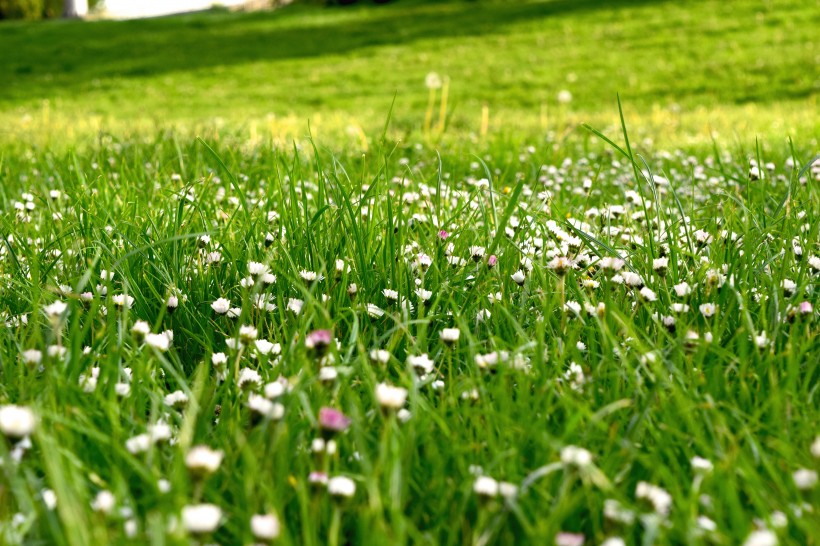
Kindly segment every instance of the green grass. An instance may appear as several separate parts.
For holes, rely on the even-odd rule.
[[[815,312],[793,316],[801,301],[817,307],[818,189],[779,155],[763,181],[748,180],[748,156],[690,157],[681,153],[649,159],[648,166],[670,183],[650,185],[619,152],[555,153],[551,144],[517,152],[501,146],[482,156],[493,183],[476,185],[486,168],[463,148],[439,156],[424,146],[379,150],[364,161],[306,147],[293,153],[263,146],[248,154],[217,145],[215,156],[202,144],[163,139],[146,144],[105,141],[88,157],[42,153],[8,157],[3,163],[3,274],[2,399],[33,407],[40,421],[21,463],[3,464],[2,521],[20,511],[25,544],[186,543],[184,531],[170,522],[188,503],[211,502],[223,508],[223,524],[212,539],[224,544],[250,543],[250,515],[273,511],[282,522],[282,544],[545,544],[560,531],[582,532],[593,545],[614,534],[636,544],[739,544],[757,524],[774,529],[783,544],[817,544],[819,489],[799,491],[791,473],[819,465],[808,450],[817,432],[820,355]],[[248,407],[248,391],[237,387],[237,370],[257,369],[264,383],[288,377],[283,419],[255,421]],[[332,458],[310,453],[321,406],[337,407],[353,419]],[[621,256],[658,297],[651,302],[608,277],[600,266],[605,256]],[[186,471],[183,458],[195,443],[225,451],[215,475],[199,482]],[[357,494],[340,505],[306,481],[312,470],[353,477]],[[322,382],[316,357],[304,346],[308,332],[329,327],[338,341],[323,365],[336,367],[338,380]],[[255,325],[260,337],[282,345],[278,359],[225,347],[243,325]],[[400,423],[394,411],[380,410],[373,391],[380,381],[407,388],[409,420]],[[146,453],[129,453],[125,442],[160,420],[171,426],[175,443],[157,443]],[[472,491],[477,472],[518,485],[518,494],[508,499],[482,499]],[[662,517],[635,494],[641,480],[668,490],[672,507]],[[131,330],[140,319],[154,332],[173,330],[173,345],[166,353],[146,345]],[[594,465],[580,469],[559,464],[561,450],[572,444],[591,450]],[[251,261],[265,263],[277,279],[269,286],[242,287]],[[549,267],[550,255],[566,253],[587,265],[562,277]],[[629,525],[604,518],[604,503],[615,499],[637,519]],[[109,515],[93,512],[90,503],[101,489],[114,492],[117,508]],[[436,365],[424,381],[408,366],[407,356],[427,353]],[[224,296],[240,309],[234,320],[212,312],[211,304]],[[42,309],[53,301],[65,301],[69,308],[54,328]],[[476,364],[476,356],[503,350],[509,358],[486,370]],[[563,301],[606,307],[600,315],[565,311]],[[177,389],[188,394],[186,408],[170,409],[162,399]],[[715,469],[700,478],[688,461],[697,455],[711,461]],[[460,328],[461,339],[450,349],[438,338],[444,327]],[[219,381],[210,356],[227,353],[226,381]],[[665,277],[652,270],[652,260],[663,253],[671,259]],[[385,298],[388,287],[415,306],[411,312]],[[510,278],[528,258],[532,267],[521,287]],[[622,204],[626,214],[592,217],[590,211]],[[276,310],[262,312],[252,304],[256,295],[267,294]],[[49,511],[40,499],[45,488],[56,491],[57,509]],[[41,364],[27,364],[22,356],[29,349],[43,351]],[[676,296],[672,286],[686,280],[694,289],[690,296]],[[117,308],[115,295],[133,296],[132,309]],[[712,519],[717,530],[697,530],[700,515]],[[426,306],[414,292],[417,283],[432,293]],[[301,280],[302,269],[325,276],[319,283]],[[181,299],[173,315],[164,306],[172,292]],[[414,264],[422,251],[432,258],[427,271]],[[371,361],[372,349],[387,350],[387,363]],[[700,314],[701,303],[718,305],[714,318]],[[205,266],[205,253],[219,251],[223,261]],[[287,309],[291,297],[305,302],[299,315]],[[386,310],[380,319],[369,316],[365,303]],[[579,366],[586,380],[573,384],[572,362]],[[811,157],[798,149],[792,158],[800,167]],[[674,332],[663,326],[661,316],[676,316]],[[117,382],[131,384],[128,397],[117,395]],[[92,393],[85,382],[96,366],[98,376]],[[15,543],[11,523],[5,523],[5,542]],[[474,262],[471,246],[483,246],[485,255]],[[700,245],[696,230],[703,230],[714,240]],[[770,341],[757,347],[753,339],[763,331]],[[157,489],[161,478],[170,481],[170,493]],[[686,312],[672,312],[675,302],[691,306]],[[583,279],[597,280],[598,288],[582,288]],[[351,269],[337,275],[336,259]],[[137,534],[126,539],[126,520]],[[464,263],[449,265],[448,253]]]
[[[820,195],[818,185],[814,11],[802,2],[697,2],[396,2],[390,6],[332,9],[298,6],[263,14],[212,13],[145,21],[0,25],[0,452],[0,544],[252,544],[251,516],[275,513],[281,528],[276,545],[451,545],[562,544],[574,532],[588,545],[708,545],[762,545],[761,532],[783,545],[817,546],[820,535],[820,451],[820,318]],[[182,518],[187,506],[217,505],[222,513],[215,532],[198,536]],[[430,115],[424,79],[431,70],[450,77],[444,129],[439,129],[439,92]],[[356,493],[343,501],[309,477],[316,472],[352,479]],[[223,452],[209,475],[197,473],[186,459],[198,444]],[[320,409],[330,407],[350,417],[349,429],[335,435],[319,429]],[[387,408],[376,393],[382,383],[406,389],[408,397]],[[335,341],[324,356],[308,346],[314,331],[329,330]],[[37,420],[32,429],[10,417],[10,403],[29,409]],[[263,396],[281,413],[263,419],[252,408]],[[423,353],[433,362],[426,374],[411,365]],[[219,298],[228,298],[235,317],[217,312]],[[450,345],[440,335],[453,327],[461,336]],[[620,275],[606,269],[613,257],[624,261]],[[576,263],[567,272],[555,267],[560,256]],[[556,95],[566,88],[574,99],[559,106]],[[158,424],[167,425],[167,437],[150,439]],[[318,451],[319,439],[336,441],[331,451]],[[483,495],[499,481],[507,495]],[[486,134],[481,129],[482,106],[490,113]],[[261,384],[239,384],[254,370]]]
[[[188,136],[207,130],[236,130],[262,141],[304,136],[308,119],[315,132],[358,147],[362,138],[380,129],[395,97],[392,129],[394,137],[406,139],[422,131],[429,96],[423,80],[430,71],[450,78],[446,133],[456,139],[481,133],[482,106],[488,106],[490,134],[568,134],[583,120],[604,128],[619,125],[612,111],[616,93],[628,104],[634,131],[663,145],[701,145],[711,141],[713,131],[725,142],[739,141],[752,148],[756,136],[779,140],[787,136],[803,141],[817,136],[818,51],[814,33],[820,20],[810,3],[793,0],[724,2],[709,0],[682,2],[557,0],[509,2],[398,2],[388,5],[326,10],[296,5],[273,13],[238,14],[214,13],[128,22],[52,22],[45,24],[4,23],[0,35],[0,121],[4,140],[26,139],[56,145],[105,131],[146,136],[176,125]],[[561,89],[572,92],[573,102],[561,107],[555,98]]]

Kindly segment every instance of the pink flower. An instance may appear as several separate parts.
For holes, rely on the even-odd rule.
[[[341,412],[335,409],[328,407],[321,407],[319,414],[319,427],[325,431],[332,432],[330,433],[342,432],[348,428],[352,420],[346,416]]]
[[[564,532],[559,532],[555,538],[555,542],[556,546],[583,546],[585,539],[584,535],[580,534]]]
[[[320,330],[316,330],[308,334],[305,341],[305,345],[309,350],[313,350],[320,356],[324,354],[333,340],[333,335],[331,330],[325,329]]]
[[[438,235],[441,240],[445,240],[449,237],[449,233],[445,230],[440,230],[438,234]]]
[[[498,259],[496,255],[491,255],[488,259],[488,260],[487,264],[489,268],[493,268],[497,263]]]

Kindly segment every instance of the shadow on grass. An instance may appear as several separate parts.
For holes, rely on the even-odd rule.
[[[0,98],[47,97],[59,89],[60,93],[87,86],[89,81],[111,78],[134,78],[265,60],[279,60],[355,54],[359,49],[377,46],[405,44],[440,37],[477,36],[502,32],[507,25],[612,7],[654,3],[653,0],[551,0],[531,2],[401,2],[379,7],[337,8],[335,16],[328,10],[293,7],[274,12],[245,14],[218,12],[132,21],[71,22],[57,21],[36,24],[8,23],[0,24],[0,79],[6,83],[0,87]]]

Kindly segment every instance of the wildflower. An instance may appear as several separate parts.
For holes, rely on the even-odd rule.
[[[621,274],[624,284],[631,287],[638,287],[643,285],[643,279],[637,274],[630,271],[626,271]]]
[[[580,392],[581,391],[586,380],[583,370],[580,365],[571,361],[563,376],[563,380],[568,381],[572,389]]]
[[[170,347],[171,342],[169,337],[165,332],[157,334],[150,333],[145,336],[145,344],[151,347],[156,349],[161,352],[167,351]]]
[[[385,383],[381,383],[377,385],[375,393],[377,401],[383,409],[397,409],[402,407],[405,403],[408,393],[407,389],[392,386]]]
[[[58,300],[44,307],[43,310],[46,316],[53,321],[58,319],[67,311],[68,305],[64,302]]]
[[[681,303],[672,303],[671,308],[672,311],[679,314],[685,313],[689,311],[690,309],[689,305]]]
[[[599,263],[600,268],[607,273],[612,274],[619,272],[625,264],[624,260],[619,258],[607,257],[603,257]]]
[[[769,345],[770,341],[765,331],[763,331],[758,335],[754,336],[754,340],[755,344],[758,348],[763,349]]]
[[[407,361],[409,365],[415,369],[423,374],[428,374],[432,372],[434,368],[434,361],[430,359],[426,353],[418,356],[408,356]]]
[[[662,257],[653,260],[653,268],[661,277],[665,276],[666,272],[668,268],[669,258],[667,257]]]
[[[585,539],[585,535],[577,533],[559,532],[555,537],[555,546],[583,546]]]
[[[31,365],[36,365],[41,363],[42,359],[42,352],[38,350],[34,349],[28,349],[22,353],[22,359],[24,363]]]
[[[567,104],[571,102],[573,97],[570,91],[566,90],[560,90],[557,96],[557,101],[561,104]],[[558,545],[561,546],[563,545]]]
[[[351,268],[349,265],[345,264],[344,260],[340,259],[335,259],[335,268],[336,276],[339,277],[343,274],[351,272]]]
[[[258,335],[258,331],[255,327],[248,325],[242,325],[239,330],[239,341],[244,345],[248,345],[256,339]]]
[[[273,343],[267,340],[263,339],[259,339],[254,342],[254,346],[258,354],[264,355],[273,354],[275,355],[281,353],[281,345],[277,343]]]
[[[278,517],[274,514],[258,514],[252,516],[250,522],[251,532],[257,540],[263,540],[270,541],[276,539],[280,534],[280,523]]]
[[[405,408],[401,408],[397,413],[397,417],[400,423],[406,423],[412,416],[411,412]]]
[[[394,290],[390,289],[384,289],[382,292],[385,297],[388,301],[394,302],[398,300],[398,292]]]
[[[672,505],[672,496],[665,490],[647,482],[642,481],[638,483],[636,490],[636,497],[640,499],[645,499],[650,502],[657,513],[662,516],[668,515]]]
[[[600,546],[626,546],[625,542],[622,538],[618,537],[609,537],[602,542]]]
[[[449,346],[455,344],[459,340],[460,334],[460,330],[457,328],[444,328],[440,333],[440,338],[445,344]]]
[[[211,304],[211,307],[215,313],[220,314],[225,314],[229,311],[230,307],[230,301],[225,298],[219,298]]]
[[[327,432],[334,433],[344,432],[351,425],[351,419],[339,411],[329,407],[322,407],[320,410],[318,420],[320,429]]]
[[[116,504],[116,498],[109,490],[100,490],[92,502],[91,507],[94,511],[109,515],[113,510]]]
[[[621,503],[613,499],[606,499],[604,503],[604,516],[610,520],[628,525],[631,525],[634,521],[635,517],[635,513],[621,505]]]
[[[781,283],[781,287],[783,288],[785,295],[789,296],[793,295],[796,290],[797,286],[795,282],[789,279],[784,279]]]
[[[715,286],[720,287],[724,284],[726,277],[716,269],[708,269],[705,275],[705,281],[708,286]]]
[[[205,476],[213,473],[218,469],[221,464],[224,454],[221,450],[212,450],[207,446],[199,445],[193,447],[188,453],[185,458],[185,466],[196,476]]]
[[[260,277],[264,275],[269,272],[269,268],[265,264],[257,262],[251,261],[247,265],[249,274],[255,277]]]
[[[267,419],[277,421],[284,417],[285,407],[280,403],[273,402],[265,397],[251,393],[248,398],[248,406],[255,416],[261,417]]]
[[[142,320],[137,320],[131,328],[131,332],[137,340],[141,340],[145,338],[150,332],[150,326],[147,322]]]
[[[321,329],[319,330],[314,330],[306,336],[305,343],[306,348],[314,352],[319,356],[324,356],[333,340],[333,335],[331,331],[327,329]]]
[[[696,472],[705,473],[710,473],[714,467],[712,462],[707,459],[697,456],[696,456],[691,459],[690,463],[692,467]]]
[[[564,465],[571,465],[580,468],[586,468],[592,465],[592,455],[588,450],[575,446],[570,445],[563,448],[560,453],[561,461]]]
[[[712,303],[704,303],[699,306],[699,310],[704,317],[709,318],[713,316],[716,313],[717,309],[716,305]]]
[[[707,232],[703,230],[697,230],[694,234],[696,243],[700,246],[704,246],[710,244],[713,240],[712,235]]]
[[[647,287],[644,286],[639,292],[643,299],[649,302],[657,301],[657,297],[656,293]]]
[[[338,371],[332,366],[324,366],[319,369],[318,379],[323,382],[332,382],[336,380],[338,376]]]
[[[315,272],[302,269],[299,273],[300,278],[304,281],[308,283],[320,282],[325,278]]]
[[[432,295],[432,291],[426,290],[420,287],[418,287],[415,292],[418,298],[424,302],[428,304]]]
[[[674,291],[678,297],[686,297],[692,293],[692,287],[685,281],[680,283],[673,286]]]
[[[123,309],[130,309],[133,305],[135,299],[131,296],[121,294],[117,294],[112,297],[112,301],[116,307]]]
[[[478,495],[483,497],[492,498],[498,496],[499,492],[499,483],[494,479],[488,476],[478,476],[474,482],[473,487],[473,491]]]
[[[523,271],[519,269],[514,274],[510,276],[514,282],[520,286],[524,284],[526,277]]]
[[[815,439],[811,445],[810,450],[812,456],[816,458],[820,458],[820,435],[818,435]]]
[[[386,364],[390,358],[390,354],[388,351],[381,349],[372,349],[369,354],[370,359],[374,362],[382,364]]]
[[[0,432],[10,438],[18,439],[26,437],[33,433],[36,426],[36,418],[33,412],[29,408],[15,405],[5,405],[0,407]]]
[[[44,504],[48,510],[54,510],[57,505],[57,497],[53,490],[49,489],[43,489],[40,494]]]
[[[285,393],[287,386],[287,380],[283,379],[279,379],[281,380],[274,381],[265,385],[264,390],[264,396],[269,399],[273,399],[277,398],[281,396]]]
[[[261,385],[262,381],[261,375],[257,371],[246,367],[241,369],[237,381],[237,386],[241,389],[245,388],[246,386],[250,388],[257,388]]]
[[[479,322],[484,322],[490,319],[492,315],[490,310],[486,309],[480,309],[476,314],[476,320]]]
[[[571,300],[565,303],[564,308],[566,311],[571,312],[574,316],[579,316],[582,308],[580,303],[575,301]]]
[[[471,246],[469,249],[470,254],[473,260],[473,261],[477,262],[481,260],[485,254],[486,250],[485,247],[479,246]]]
[[[547,265],[547,268],[552,269],[557,275],[561,276],[565,275],[567,271],[576,267],[576,266],[572,259],[564,256],[554,257]]]
[[[487,265],[489,269],[491,269],[495,267],[497,263],[498,259],[496,255],[492,255],[488,258]]]
[[[219,527],[222,517],[222,510],[217,506],[213,504],[200,504],[196,505],[190,505],[183,507],[181,514],[183,527],[190,533],[195,534],[205,534],[213,532]]]
[[[583,279],[581,283],[583,288],[584,288],[591,291],[592,290],[597,289],[600,285],[600,283],[594,279],[586,278],[587,279]]]
[[[189,401],[188,397],[182,390],[177,390],[169,394],[164,397],[164,403],[168,406],[177,409],[183,408],[187,405]]]
[[[271,312],[276,309],[276,305],[272,301],[273,296],[269,294],[256,294],[253,298],[253,303],[255,308],[262,311]]]
[[[356,486],[354,481],[344,476],[337,476],[330,478],[327,482],[327,490],[330,495],[339,498],[350,498],[356,493]]]
[[[814,487],[818,481],[818,473],[812,470],[801,468],[793,473],[792,477],[798,489],[804,490],[808,490]]]
[[[298,299],[294,298],[289,298],[286,308],[290,311],[297,315],[301,312],[304,303],[303,300]]]
[[[211,361],[214,368],[218,369],[222,369],[227,363],[227,355],[221,351],[217,353],[213,353],[211,357]]]
[[[712,532],[717,531],[717,526],[716,522],[705,516],[701,515],[696,520],[696,524],[698,529],[703,531]]]
[[[425,80],[425,86],[429,89],[439,89],[442,85],[442,81],[441,76],[435,72],[431,72],[426,75]]]
[[[778,546],[778,539],[775,533],[767,529],[760,529],[752,532],[743,543],[743,546]]]
[[[170,295],[166,301],[166,308],[169,314],[171,314],[178,308],[179,304],[179,298],[174,295]]]

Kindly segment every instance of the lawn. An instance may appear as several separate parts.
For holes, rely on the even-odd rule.
[[[820,165],[817,161],[815,12],[803,3],[633,2],[396,2],[388,6],[330,9],[299,5],[271,13],[210,13],[143,21],[0,24],[0,121],[0,544],[532,545],[819,545],[820,532],[820,327]],[[445,117],[440,116],[442,88],[429,107],[428,73],[450,77]]]
[[[583,120],[603,128],[618,125],[614,98],[620,92],[636,134],[664,145],[703,145],[716,135],[727,145],[739,142],[752,147],[757,136],[782,142],[786,135],[800,141],[817,137],[818,46],[816,31],[820,18],[812,3],[793,0],[727,2],[711,0],[685,2],[568,0],[499,2],[423,2],[407,0],[384,6],[332,9],[295,6],[271,13],[239,14],[225,12],[124,22],[52,22],[38,25],[5,23],[0,34],[0,123],[4,141],[22,138],[54,144],[102,132],[144,135],[179,126],[185,135],[201,134],[206,129],[241,131],[263,142],[272,137],[282,142],[305,135],[308,119],[314,132],[339,142],[359,144],[364,135],[379,134],[392,108],[392,137],[407,139],[423,130],[429,94],[424,80],[430,71],[450,80],[445,133],[456,139],[482,133],[482,108],[487,107],[486,133],[496,135],[568,134]],[[560,105],[556,97],[564,90],[571,92],[572,102]]]

